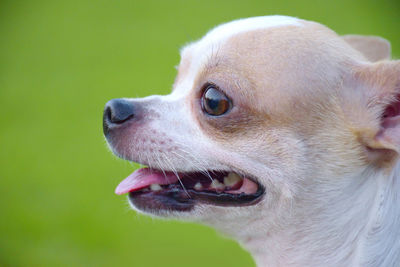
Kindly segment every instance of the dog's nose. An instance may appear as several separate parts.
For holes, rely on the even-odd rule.
[[[134,117],[134,109],[133,105],[130,101],[122,99],[111,99],[106,105],[104,113],[105,119],[107,119],[109,122],[117,124],[121,124],[130,119]]]
[[[103,119],[103,128],[104,134],[107,134],[109,130],[112,125],[120,125],[134,118],[135,118],[135,109],[134,104],[130,101],[123,99],[111,99],[106,105],[104,110]]]

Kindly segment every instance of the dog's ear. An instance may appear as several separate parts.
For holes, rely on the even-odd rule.
[[[349,35],[345,35],[341,37],[355,49],[362,53],[369,61],[373,62],[377,62],[377,61],[390,59],[391,55],[391,48],[390,44],[387,40],[380,37],[374,36]]]
[[[355,76],[357,83],[362,89],[367,96],[366,106],[369,112],[374,114],[375,122],[369,121],[370,125],[374,124],[374,130],[364,134],[363,138],[368,148],[374,151],[385,151],[390,150],[395,151],[400,155],[400,60],[395,61],[384,61],[364,66],[356,71]]]

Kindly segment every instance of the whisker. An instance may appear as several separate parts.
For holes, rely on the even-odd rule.
[[[171,163],[167,157],[166,159],[169,163],[169,167],[170,165],[173,173],[174,173],[178,180],[181,185],[182,188],[188,197],[191,198],[190,194],[189,194],[181,180],[176,170]]]
[[[148,153],[145,153],[147,160],[149,169],[150,169],[151,172],[153,169],[152,165],[153,165],[151,161],[150,160]]]
[[[162,169],[162,159],[157,153],[157,160],[159,163],[160,170],[161,170],[163,174],[165,179],[168,183],[170,182],[168,178],[167,177],[166,173],[165,172],[163,167]],[[164,162],[165,164],[165,161]]]
[[[200,162],[196,159],[191,159],[196,162],[193,163],[198,163],[198,165],[195,164],[195,168],[200,172],[206,176],[208,176],[210,179],[212,183],[214,179],[212,177],[207,169],[203,167],[202,166],[201,162]],[[182,158],[182,159],[186,160],[183,156],[178,153],[174,151],[170,151],[173,153],[177,156]]]

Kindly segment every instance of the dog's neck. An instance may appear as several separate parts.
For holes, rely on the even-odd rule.
[[[400,262],[400,198],[400,164],[399,163],[390,171],[378,170],[369,168],[354,177],[348,177],[333,189],[331,185],[327,186],[322,183],[309,185],[311,188],[305,196],[290,203],[290,211],[278,215],[280,223],[266,226],[261,224],[262,220],[255,220],[246,227],[253,230],[243,236],[237,237],[245,248],[249,250],[255,259],[258,266],[394,266]]]

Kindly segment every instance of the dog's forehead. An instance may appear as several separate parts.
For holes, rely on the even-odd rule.
[[[202,38],[201,42],[205,44],[213,43],[222,41],[228,38],[241,33],[260,29],[264,29],[274,27],[287,26],[291,25],[296,26],[301,26],[300,20],[296,18],[292,17],[284,16],[264,16],[262,17],[256,17],[236,20],[231,22],[220,25],[216,27],[210,31]]]
[[[227,41],[233,37],[248,32],[265,29],[274,28],[278,28],[288,26],[302,26],[301,20],[293,17],[274,15],[276,16],[265,16],[242,19],[237,20],[220,25],[209,31],[204,37],[197,41],[186,46],[181,49],[181,61],[177,81],[182,77],[185,76],[184,88],[187,88],[189,84],[194,78],[192,76],[199,72],[200,69],[209,62],[222,46]],[[180,91],[181,87],[176,89],[175,91]]]
[[[290,26],[301,26],[300,20],[296,18],[292,17],[284,16],[269,16],[255,17],[237,20],[220,25],[211,30],[202,38],[198,41],[190,44],[186,46],[181,49],[181,55],[183,59],[187,54],[191,54],[198,53],[202,54],[206,51],[212,52],[214,47],[221,45],[225,41],[234,36],[243,33],[257,30],[261,29],[265,29],[277,27]]]

